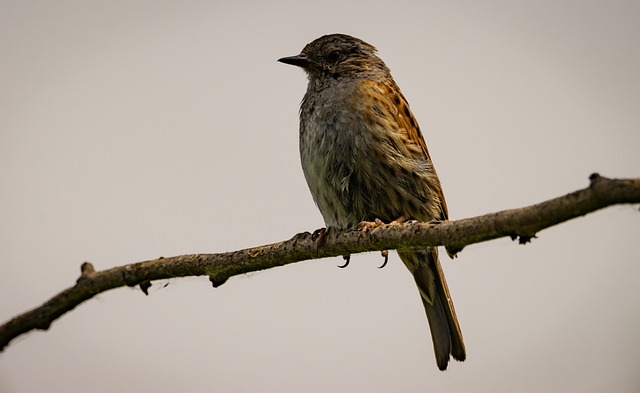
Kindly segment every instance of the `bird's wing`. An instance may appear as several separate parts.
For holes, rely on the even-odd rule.
[[[394,118],[394,122],[387,122],[387,126],[393,127],[404,139],[405,145],[409,147],[410,153],[421,157],[431,163],[435,182],[434,193],[435,191],[440,202],[440,220],[448,220],[448,211],[444,195],[426,144],[417,121],[411,111],[408,102],[394,81],[384,82],[366,80],[363,87],[368,90],[366,93],[372,95],[372,112],[380,112],[383,118],[384,113],[392,113]],[[380,104],[380,108],[375,106]]]

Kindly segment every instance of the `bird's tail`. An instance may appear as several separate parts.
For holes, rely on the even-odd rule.
[[[438,258],[437,247],[428,250],[414,251],[398,251],[399,255],[414,277],[420,293],[431,331],[437,365],[440,370],[446,370],[450,356],[459,361],[463,361],[467,358],[462,335],[453,304],[447,285],[445,277]]]

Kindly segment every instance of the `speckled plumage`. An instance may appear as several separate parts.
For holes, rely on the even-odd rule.
[[[383,61],[376,54],[376,49],[362,40],[342,34],[334,34],[321,37],[307,45],[299,55],[280,59],[281,62],[302,67],[308,75],[309,83],[300,111],[300,152],[303,171],[312,195],[328,227],[347,229],[354,228],[364,221],[370,222],[379,219],[386,223],[401,218],[423,221],[447,220],[448,213],[441,187],[421,132],[408,104]],[[413,275],[417,283],[430,325],[438,367],[445,370],[451,354],[457,360],[464,360],[466,355],[461,333],[443,273],[438,259],[437,248],[418,251],[399,250],[398,254]]]

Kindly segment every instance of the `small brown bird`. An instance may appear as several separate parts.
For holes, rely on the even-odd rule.
[[[300,109],[300,152],[303,171],[312,195],[328,228],[352,229],[379,220],[386,222],[409,220],[427,221],[448,219],[448,212],[441,186],[419,127],[409,108],[409,104],[394,81],[387,66],[377,55],[373,46],[359,39],[343,34],[324,35],[308,44],[299,55],[281,58],[280,62],[301,67],[307,72],[308,86]],[[420,250],[397,250],[400,257],[415,278],[426,312],[431,331],[437,365],[440,370],[446,370],[451,355],[455,360],[464,361],[466,354],[462,336],[436,248]]]

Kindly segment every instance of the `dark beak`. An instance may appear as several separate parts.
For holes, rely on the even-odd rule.
[[[304,68],[308,66],[310,63],[309,59],[306,56],[302,55],[297,55],[295,56],[284,57],[279,59],[278,60],[278,61],[286,64],[297,66]]]

